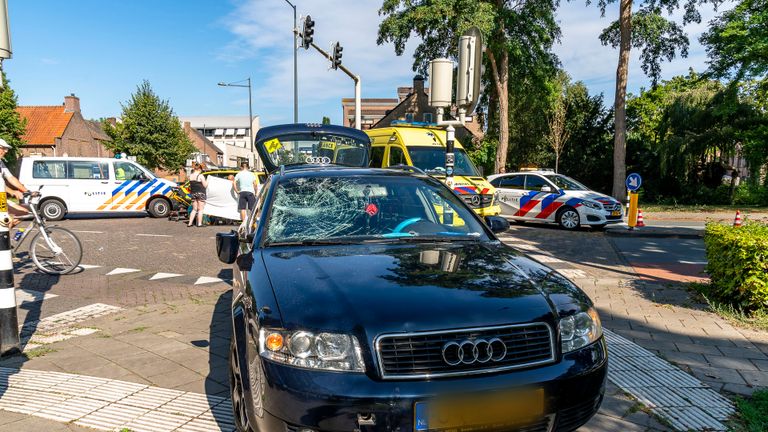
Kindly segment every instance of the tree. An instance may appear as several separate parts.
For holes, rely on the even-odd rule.
[[[496,95],[491,98],[497,106],[498,136],[494,172],[505,172],[510,139],[509,83],[521,80],[538,69],[547,68],[552,69],[557,63],[555,56],[550,52],[553,43],[558,40],[561,32],[554,16],[557,0],[414,0],[384,0],[379,13],[385,16],[379,27],[378,44],[392,42],[398,56],[403,53],[406,43],[414,33],[422,39],[416,50],[413,69],[426,73],[429,60],[440,57],[456,57],[458,35],[474,25],[480,29],[486,42],[485,55],[486,68],[492,87],[489,91]]]
[[[696,6],[708,2],[718,4],[720,0],[638,0],[640,8],[637,14],[632,14],[633,0],[597,0],[603,17],[608,4],[619,2],[619,19],[604,30],[599,39],[604,44],[619,48],[619,58],[616,76],[616,87],[614,105],[614,119],[615,125],[614,142],[613,196],[618,199],[624,198],[625,193],[626,161],[626,137],[627,133],[626,112],[626,90],[631,46],[641,49],[642,70],[656,83],[660,74],[660,63],[662,59],[673,60],[678,50],[683,58],[687,56],[688,39],[681,27],[674,22],[662,16],[662,9],[670,15],[683,4],[684,11],[683,24],[694,22],[698,23],[702,20]],[[587,0],[588,5],[592,0]]]
[[[323,116],[322,120],[322,124],[325,125],[329,125],[331,124],[331,120],[330,117],[324,116]]]
[[[561,73],[557,83],[552,109],[549,118],[549,125],[548,142],[555,154],[555,172],[558,172],[561,153],[570,136],[570,132],[566,126],[566,94],[568,83],[568,78],[565,73]]]
[[[137,87],[137,91],[131,96],[131,100],[122,105],[122,111],[121,122],[114,126],[106,122],[102,123],[108,135],[112,138],[111,142],[105,143],[108,149],[116,153],[124,152],[137,158],[138,162],[151,169],[162,169],[170,171],[177,171],[183,167],[190,154],[197,150],[186,135],[168,102],[160,99],[153,91],[149,82],[145,80]]]
[[[764,78],[768,72],[768,9],[764,0],[742,0],[735,8],[722,14],[719,18],[713,21],[709,30],[701,36],[701,42],[706,46],[709,57],[710,72],[719,77],[731,76],[739,80],[743,78]]]
[[[15,163],[18,156],[19,150],[24,143],[22,137],[26,130],[26,119],[22,119],[17,110],[17,97],[13,89],[9,87],[5,72],[2,72],[2,89],[0,89],[0,137],[14,148],[6,155],[6,161],[10,166]]]

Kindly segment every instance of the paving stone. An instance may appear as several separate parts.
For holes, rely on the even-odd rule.
[[[197,381],[202,381],[206,378],[204,376],[186,369],[180,369],[171,374],[167,374],[151,375],[144,377],[155,386],[165,388],[175,389],[178,387]]]
[[[664,357],[669,361],[678,364],[701,367],[711,367],[704,355],[695,353],[671,352],[665,352]]]
[[[754,392],[758,390],[759,388],[751,386],[731,383],[727,383],[723,385],[722,390],[723,391],[729,392],[745,396],[751,396]]]
[[[743,370],[739,372],[744,379],[748,385],[759,387],[768,387],[768,374],[763,371],[745,371]]]
[[[692,353],[705,354],[722,355],[721,351],[716,348],[717,347],[711,346],[703,345],[695,343],[684,343],[675,343],[679,351],[683,353]]]
[[[695,367],[693,370],[695,376],[704,381],[711,381],[723,383],[723,384],[728,383],[739,384],[743,385],[747,383],[737,371],[720,368],[704,367]]]
[[[768,371],[768,360],[752,360],[752,363],[755,364],[758,369],[762,371]]]
[[[743,358],[728,357],[706,354],[705,357],[712,367],[717,367],[741,370],[757,370],[757,367],[749,359]]]
[[[768,356],[757,349],[737,348],[718,347],[725,356],[740,358],[752,359],[763,360],[768,360]]]

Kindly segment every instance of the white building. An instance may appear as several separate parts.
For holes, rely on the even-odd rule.
[[[221,159],[218,165],[236,167],[244,160],[249,162],[251,166],[261,170],[262,165],[258,159],[258,155],[251,151],[251,130],[255,136],[260,127],[260,117],[254,116],[252,125],[248,125],[248,116],[180,116],[179,121],[183,124],[188,121],[192,127],[209,140],[222,151]]]

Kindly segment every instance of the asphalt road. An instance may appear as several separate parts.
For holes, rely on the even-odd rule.
[[[682,282],[697,281],[705,279],[703,272],[707,261],[703,239],[699,238],[691,239],[665,238],[623,237],[616,236],[611,239],[617,250],[621,252],[628,263],[634,268],[637,273],[646,278],[672,282]]]

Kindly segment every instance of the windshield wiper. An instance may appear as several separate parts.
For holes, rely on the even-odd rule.
[[[464,235],[459,235],[451,234],[449,235],[433,235],[427,236],[421,235],[407,236],[409,235],[382,238],[382,240],[393,242],[415,242],[413,243],[422,242],[471,242],[480,241],[480,236]]]
[[[265,246],[301,246],[324,245],[335,245],[358,244],[363,240],[357,239],[306,239],[304,240],[274,242],[266,243]]]

